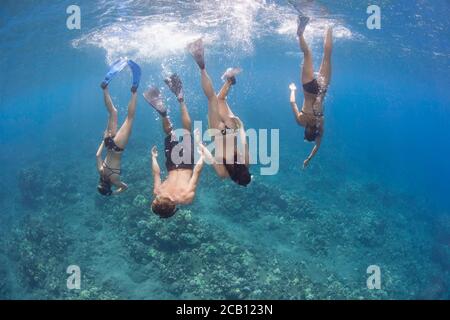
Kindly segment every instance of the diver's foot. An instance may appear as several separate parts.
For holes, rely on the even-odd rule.
[[[194,131],[194,140],[196,144],[201,144],[202,142],[202,141],[199,129],[197,127]]]
[[[167,117],[167,107],[164,105],[161,94],[158,88],[151,86],[143,93],[144,98],[150,105],[152,107],[163,117]]]
[[[202,38],[199,39],[187,45],[188,50],[191,54],[201,70],[205,69],[204,52],[204,47]]]
[[[141,70],[140,66],[133,61],[132,60],[128,60],[128,65],[130,68],[132,72],[132,83],[131,92],[134,93],[138,90],[137,89],[139,86],[141,75]]]
[[[297,33],[298,36],[302,36],[308,23],[309,23],[310,19],[309,17],[303,15],[299,15],[297,21],[298,26]]]
[[[178,75],[176,74],[172,74],[164,80],[167,85],[169,88],[175,95],[180,102],[184,100],[184,95],[182,82]]]
[[[236,84],[236,75],[237,75],[243,70],[239,68],[228,68],[222,76],[221,78],[223,81],[227,81],[231,83],[232,85]]]

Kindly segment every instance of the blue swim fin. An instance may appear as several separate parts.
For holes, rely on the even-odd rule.
[[[136,92],[140,82],[141,74],[141,69],[138,64],[131,60],[128,60],[128,64],[132,72],[133,81],[132,84],[131,90],[132,92]]]
[[[101,86],[104,90],[106,88],[114,76],[124,69],[127,64],[127,59],[125,58],[120,58],[112,64],[109,70],[101,84]]]

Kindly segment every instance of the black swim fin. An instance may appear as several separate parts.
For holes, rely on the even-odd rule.
[[[304,31],[306,27],[309,22],[310,18],[306,16],[302,15],[299,15],[297,19],[298,28],[297,29],[297,35],[299,36],[303,35]]]
[[[109,70],[101,84],[101,88],[104,89],[108,86],[111,80],[119,73],[124,69],[127,64],[127,59],[125,58],[120,58],[111,65]]]
[[[164,80],[166,84],[169,88],[175,95],[180,102],[184,99],[184,95],[182,82],[178,75],[176,74],[172,74]]]
[[[202,37],[194,42],[188,44],[187,48],[200,68],[201,70],[205,69],[204,52],[204,47]]]
[[[167,115],[167,107],[164,105],[161,94],[158,88],[151,86],[145,91],[144,91],[143,95],[145,99],[161,116],[166,117]]]

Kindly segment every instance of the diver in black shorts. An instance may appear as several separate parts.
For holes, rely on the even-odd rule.
[[[174,133],[172,124],[167,114],[167,109],[163,102],[160,91],[155,87],[150,87],[144,92],[144,97],[149,103],[160,115],[162,119],[163,129],[166,134],[165,145],[166,166],[168,175],[165,181],[161,180],[160,168],[157,161],[158,153],[156,147],[152,147],[152,171],[154,178],[154,187],[153,192],[155,197],[152,203],[152,208],[153,212],[162,218],[168,218],[174,215],[177,210],[177,205],[182,204],[188,204],[192,202],[194,198],[197,185],[204,162],[203,152],[199,149],[200,158],[196,165],[194,162],[194,144],[191,129],[191,120],[184,100],[184,96],[181,81],[177,75],[173,74],[165,80],[166,83],[170,89],[176,96],[180,104],[183,129],[183,136],[179,141]]]

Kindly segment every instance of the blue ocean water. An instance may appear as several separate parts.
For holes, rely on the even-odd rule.
[[[299,1],[303,9],[312,18],[305,35],[312,48],[316,69],[321,62],[323,37],[326,25],[334,27],[333,74],[325,104],[326,132],[322,148],[307,170],[300,169],[312,146],[303,141],[303,131],[293,120],[289,104],[289,83],[294,82],[300,87],[299,70],[302,60],[296,39],[296,12],[285,0],[159,1],[140,0],[134,1],[76,1],[81,10],[81,30],[68,30],[66,9],[72,1],[2,1],[0,8],[0,163],[3,171],[0,186],[0,298],[7,299],[157,299],[197,298],[242,299],[449,299],[450,223],[449,215],[450,101],[450,4],[447,0],[397,1]],[[157,116],[139,95],[137,114],[132,135],[123,159],[123,179],[130,185],[125,194],[107,200],[96,193],[95,154],[107,120],[99,84],[112,61],[124,55],[141,64],[143,74],[140,92],[149,84],[160,86],[168,100],[174,122],[179,125],[178,107],[161,80],[170,72],[178,72],[185,85],[186,99],[192,119],[206,121],[207,102],[201,89],[197,67],[184,49],[187,43],[201,36],[205,38],[207,66],[217,88],[220,84],[220,76],[229,65],[244,68],[229,98],[230,105],[249,128],[280,129],[280,169],[275,176],[261,176],[257,167],[253,168],[254,181],[245,189],[217,178],[210,166],[203,171],[195,202],[168,221],[158,219],[150,210],[151,193],[150,148],[155,144],[162,150],[164,136]],[[129,97],[130,74],[124,71],[111,84],[110,92],[123,120]],[[380,31],[366,28],[367,6],[375,3],[381,7],[382,25]],[[66,267],[78,264],[82,272],[81,290],[66,289]],[[377,264],[381,271],[381,290],[368,290],[366,268]]]

